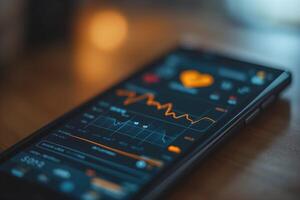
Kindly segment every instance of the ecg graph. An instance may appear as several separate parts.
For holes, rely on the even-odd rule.
[[[168,117],[168,116],[171,117],[176,120],[183,119],[187,120],[192,125],[204,120],[207,121],[211,122],[212,124],[216,122],[215,120],[211,118],[206,116],[199,119],[194,119],[188,114],[187,113],[179,115],[173,111],[173,104],[170,102],[163,104],[155,100],[155,96],[151,93],[147,93],[140,95],[139,96],[136,92],[127,90],[120,89],[116,91],[117,96],[124,97],[126,97],[123,103],[125,106],[128,105],[136,103],[140,101],[146,100],[146,105],[155,107],[158,110],[165,110],[164,115]]]
[[[135,144],[149,143],[163,148],[168,146],[187,130],[191,131],[197,134],[202,133],[214,124],[219,117],[212,113],[216,113],[219,115],[220,111],[214,112],[211,111],[215,108],[210,108],[199,117],[186,113],[184,113],[174,109],[173,103],[169,102],[163,104],[156,100],[154,95],[150,93],[138,94],[132,90],[118,89],[110,101],[113,101],[117,96],[120,98],[117,104],[112,104],[108,101],[100,101],[97,106],[94,107],[83,115],[81,121],[83,125],[84,132],[89,132],[98,137],[99,136],[104,134],[110,137],[119,137],[126,136],[131,138],[131,141],[138,140]],[[146,111],[142,108],[145,106],[149,107],[150,111]],[[130,105],[136,105],[133,107],[126,107]],[[156,112],[156,110],[161,111],[163,112]],[[152,111],[151,108],[155,108]]]

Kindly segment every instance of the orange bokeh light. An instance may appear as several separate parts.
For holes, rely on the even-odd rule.
[[[100,49],[103,50],[107,51],[114,50],[122,45],[126,39],[128,34],[128,23],[125,17],[118,12],[113,10],[107,10],[97,13],[96,13],[91,17],[88,29],[89,37],[91,43]]]

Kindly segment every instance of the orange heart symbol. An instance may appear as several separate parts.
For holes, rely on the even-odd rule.
[[[214,78],[209,74],[200,73],[199,71],[195,70],[186,70],[180,73],[180,79],[183,85],[187,88],[188,88],[207,87],[213,84],[214,80]]]

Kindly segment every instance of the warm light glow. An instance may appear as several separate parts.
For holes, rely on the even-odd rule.
[[[76,55],[77,73],[78,77],[79,75],[80,81],[86,82],[95,83],[104,78],[105,80],[105,75],[107,76],[108,71],[111,67],[111,63],[108,56],[105,56],[96,52],[95,52],[90,49],[86,48],[82,48],[80,52]]]
[[[121,46],[121,45],[125,40],[127,36],[128,32],[128,24],[126,18],[118,12],[116,11],[101,11],[103,12],[96,13],[91,19],[89,26],[89,33],[90,41],[97,47],[103,50],[114,50],[119,47]]]

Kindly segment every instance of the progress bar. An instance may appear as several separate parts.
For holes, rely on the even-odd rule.
[[[129,157],[136,160],[142,160],[153,166],[157,167],[161,167],[163,166],[163,162],[158,160],[152,159],[147,157],[141,156],[131,153],[126,152],[115,148],[111,147],[105,145],[88,139],[77,136],[70,134],[68,134],[68,136],[76,139],[82,141],[98,146],[103,148],[117,153],[124,156]]]

